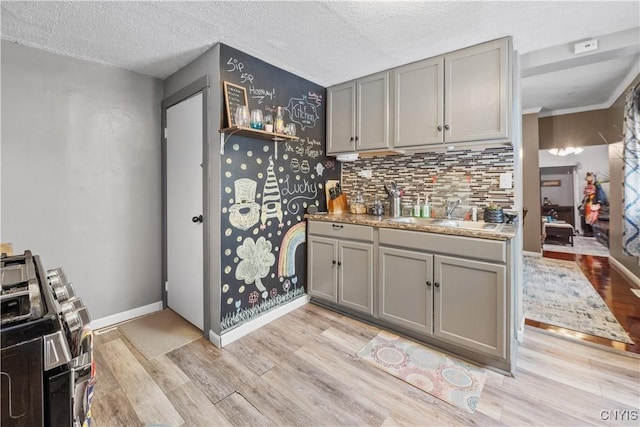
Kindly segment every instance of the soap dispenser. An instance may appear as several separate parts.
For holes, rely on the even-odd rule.
[[[426,218],[430,218],[431,216],[431,211],[429,203],[428,194],[425,193],[424,203],[421,207],[421,217]]]
[[[418,194],[415,204],[413,206],[413,216],[416,217],[420,217],[421,215],[421,211],[420,198]]]

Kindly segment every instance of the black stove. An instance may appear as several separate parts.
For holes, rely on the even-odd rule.
[[[72,426],[90,425],[90,407],[95,375],[92,350],[92,333],[89,327],[90,318],[88,312],[61,268],[45,271],[38,255],[25,251],[22,255],[0,257],[0,336],[1,358],[0,386],[1,390],[1,426]]]

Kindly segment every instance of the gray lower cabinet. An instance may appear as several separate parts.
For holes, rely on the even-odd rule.
[[[511,269],[512,249],[509,242],[471,237],[326,222],[310,220],[307,227],[308,273],[308,292],[313,299],[329,303],[336,308],[343,307],[354,314],[366,314],[363,318],[385,327],[403,332],[480,362],[513,373],[515,355],[513,346],[512,317]]]
[[[380,246],[378,252],[379,284],[379,318],[410,330],[423,333],[478,352],[506,359],[506,285],[506,266],[498,264],[428,253],[416,250]]]
[[[487,354],[506,359],[506,266],[497,264],[438,255],[434,259],[434,335],[450,342]]]
[[[433,334],[433,294],[432,290],[433,262],[433,255],[411,251],[385,247],[380,247],[378,252],[379,284],[379,318],[417,332],[428,334]]]
[[[373,241],[371,227],[366,227],[351,225],[340,225],[309,221],[307,248],[308,252],[308,293],[312,297],[343,306],[372,316],[374,312]],[[364,239],[360,241],[354,239]]]

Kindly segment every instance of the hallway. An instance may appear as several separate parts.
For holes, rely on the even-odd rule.
[[[532,326],[576,339],[634,353],[640,354],[640,298],[632,292],[633,286],[619,271],[609,265],[608,257],[555,252],[551,251],[543,251],[543,257],[569,261],[576,261],[585,275],[597,291],[622,326],[636,344],[627,344],[585,334],[543,323],[526,319],[525,324]]]

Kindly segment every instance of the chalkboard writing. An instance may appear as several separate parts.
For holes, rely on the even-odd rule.
[[[303,131],[307,128],[314,128],[320,118],[315,104],[308,101],[307,95],[303,95],[298,98],[296,97],[290,98],[288,104],[284,107],[289,113],[291,121],[300,125]]]
[[[224,82],[224,93],[226,110],[227,122],[230,126],[235,126],[235,113],[238,106],[248,106],[247,93],[244,87],[225,81]]]

